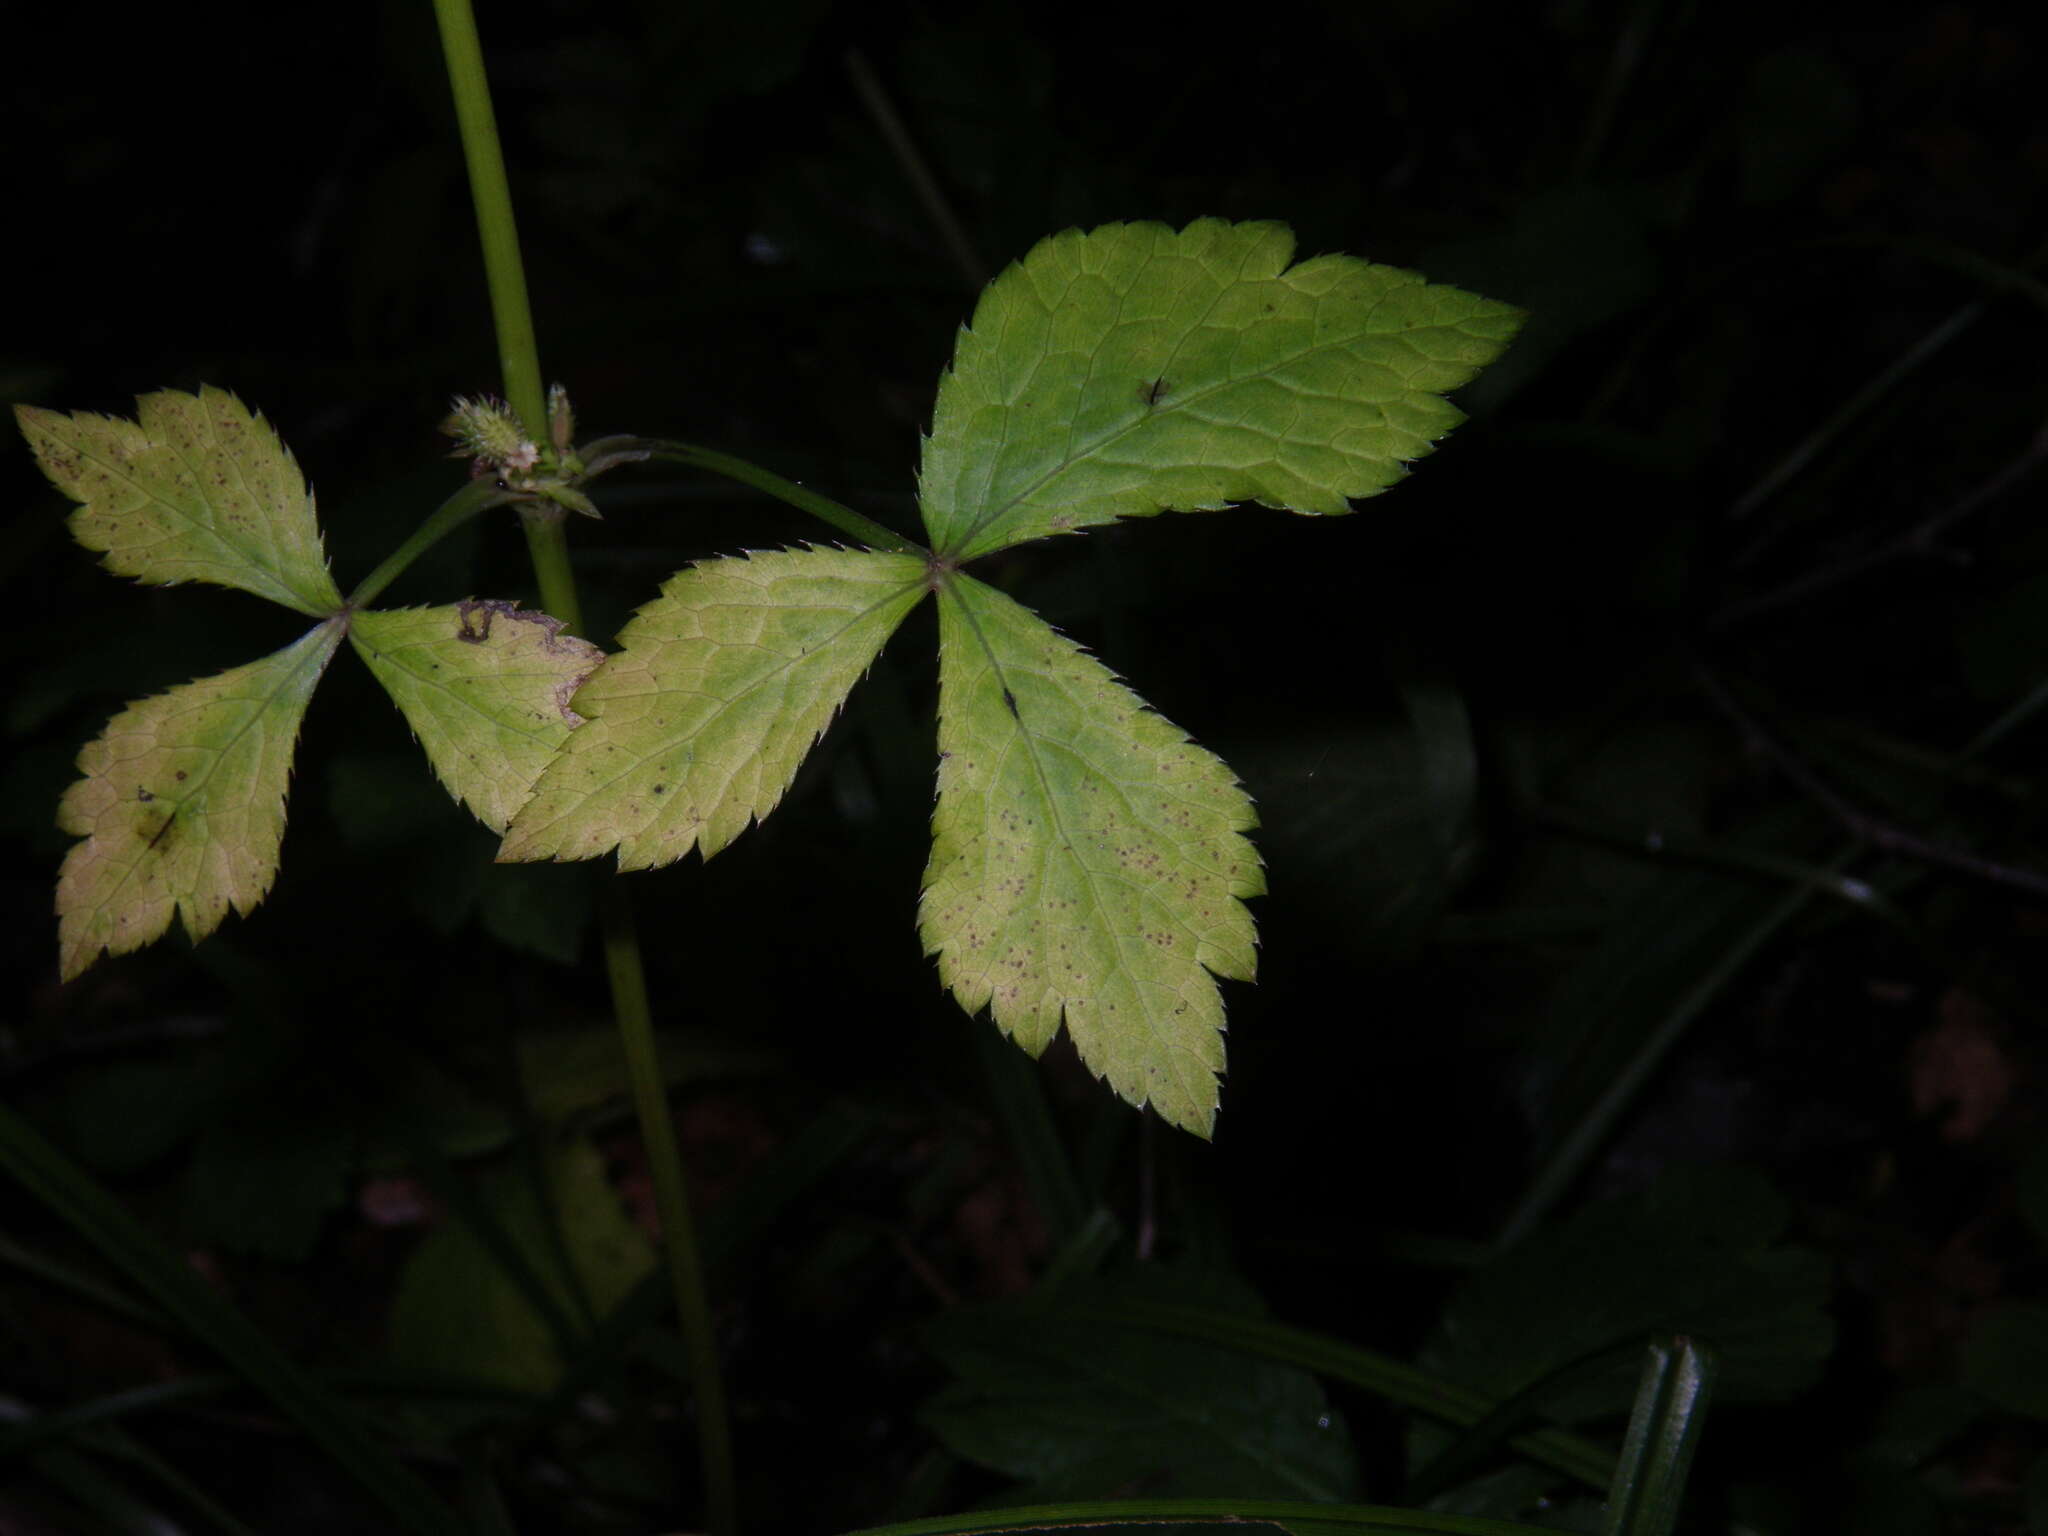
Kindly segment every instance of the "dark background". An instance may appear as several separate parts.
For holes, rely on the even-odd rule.
[[[1985,1320],[2043,1293],[2042,1105],[2048,538],[2042,533],[2045,75],[2039,30],[1994,7],[1917,6],[1853,25],[1687,4],[1262,4],[1227,24],[1166,7],[753,4],[482,7],[547,377],[569,385],[587,429],[676,436],[755,459],[905,530],[933,386],[979,283],[1051,231],[1121,219],[1279,218],[1308,254],[1342,249],[1524,305],[1525,334],[1460,400],[1473,418],[1393,493],[1315,522],[1259,508],[1151,519],[1011,552],[987,567],[1237,769],[1260,805],[1269,875],[1258,986],[1229,985],[1231,1067],[1211,1148],[1139,1120],[1055,1047],[1041,1075],[1101,1198],[1163,1255],[1227,1256],[1279,1317],[1403,1355],[1425,1346],[1461,1273],[1632,1062],[1647,1070],[1545,1220],[1703,1164],[1762,1170],[1790,1241],[1825,1258],[1836,1345],[1797,1386],[1730,1407],[1702,1473],[1714,1512],[1769,1530],[1833,1527],[1856,1500],[1909,1529],[2017,1529],[2047,1407],[1969,1351]],[[589,869],[491,869],[490,839],[445,801],[362,669],[340,658],[308,717],[274,893],[195,952],[178,936],[59,987],[48,893],[67,842],[50,823],[76,751],[123,702],[284,644],[292,620],[235,592],[138,589],[96,570],[13,436],[0,445],[7,660],[5,1093],[308,1359],[373,1348],[417,1224],[372,1215],[369,1182],[406,1177],[379,1139],[423,1072],[489,1099],[513,1035],[604,1026]],[[149,389],[227,386],[267,414],[308,471],[344,589],[461,481],[434,429],[451,395],[497,388],[487,300],[430,9],[421,4],[18,16],[3,132],[14,151],[0,391],[11,401],[121,413]],[[932,627],[920,614],[893,643],[770,821],[713,862],[633,877],[660,1019],[696,1070],[679,1103],[708,1205],[836,1104],[871,1127],[722,1289],[760,1528],[833,1529],[970,1502],[998,1484],[933,1465],[915,1405],[942,1378],[915,1331],[948,1300],[1014,1293],[1048,1256],[970,1024],[941,992],[913,931],[931,795]],[[606,521],[571,530],[597,640],[688,559],[829,535],[785,507],[704,477],[623,472],[597,489]],[[0,1393],[45,1407],[185,1369],[9,1275]],[[506,522],[445,544],[387,598],[532,597],[522,541]],[[852,83],[854,51],[923,149],[975,252],[970,283]],[[1366,1398],[1348,1402],[1369,1496],[1400,1497],[1400,1422]],[[194,1467],[234,1454],[254,1410],[165,1431]],[[598,1090],[576,1108],[630,1194],[638,1149]],[[687,1468],[619,1500],[619,1529],[693,1509]],[[1892,1402],[1945,1404],[1942,1431],[1893,1456],[1880,1428]],[[45,1213],[9,1200],[9,1241],[89,1262]],[[508,1473],[534,1530],[568,1517]]]

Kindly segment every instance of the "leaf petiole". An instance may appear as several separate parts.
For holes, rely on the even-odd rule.
[[[375,599],[424,552],[484,509],[506,503],[514,498],[488,480],[473,480],[444,501],[401,545],[366,577],[349,597],[347,607],[357,610]]]
[[[687,443],[653,439],[611,438],[594,443],[582,450],[589,475],[611,464],[636,459],[666,460],[703,468],[751,486],[823,520],[872,549],[928,557],[926,548],[844,505],[752,463],[718,451]]]

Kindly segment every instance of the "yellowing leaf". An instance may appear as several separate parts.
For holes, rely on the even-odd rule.
[[[75,536],[86,547],[104,552],[109,569],[155,584],[201,581],[237,587],[314,617],[331,613],[342,606],[323,553],[312,500],[294,459],[266,422],[226,391],[208,387],[197,396],[169,390],[139,398],[138,421],[17,406],[17,420],[49,479],[81,505],[70,521]]]
[[[1223,1059],[1223,1006],[1211,973],[1250,980],[1256,961],[1254,922],[1241,900],[1264,890],[1259,860],[1243,834],[1257,819],[1227,766],[1126,690],[1110,672],[1015,601],[970,577],[954,574],[941,590],[940,794],[919,920],[926,950],[937,955],[941,977],[970,1013],[988,1005],[996,1023],[1035,1056],[1053,1039],[1063,1016],[1084,1061],[1133,1104],[1151,1103],[1166,1120],[1206,1137],[1213,1120]]]
[[[569,704],[577,688],[603,659],[603,651],[583,640],[563,633],[560,621],[507,601],[468,601],[438,608],[359,612],[352,621],[351,641],[406,717],[443,784],[495,832],[504,832],[551,756],[582,721]]]
[[[68,981],[105,952],[134,950],[165,933],[175,909],[194,942],[216,929],[231,906],[246,915],[266,894],[277,869],[291,756],[306,703],[341,638],[339,619],[319,625],[295,643],[263,660],[175,688],[130,706],[81,752],[78,765],[85,776],[61,798],[58,821],[62,830],[84,838],[64,859],[57,893],[62,974]]]
[[[1252,501],[1305,513],[1335,514],[1389,486],[1464,418],[1440,395],[1468,381],[1505,346],[1522,319],[1513,307],[1343,254],[1320,256],[1290,268],[1294,237],[1284,225],[1202,219],[1177,232],[1159,223],[1116,224],[1049,237],[987,287],[942,379],[919,480],[924,520],[936,551],[961,563],[1026,540],[1126,517]]]
[[[576,695],[573,705],[587,719],[544,772],[531,799],[514,817],[499,859],[585,859],[617,847],[622,870],[678,860],[695,845],[709,858],[779,802],[803,757],[886,639],[927,590],[926,564],[915,556],[809,548],[702,562],[675,575],[620,633],[619,646]]]

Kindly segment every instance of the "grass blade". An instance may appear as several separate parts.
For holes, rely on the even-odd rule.
[[[1427,1504],[1439,1494],[1474,1476],[1514,1433],[1541,1417],[1544,1404],[1589,1382],[1597,1382],[1609,1376],[1625,1358],[1634,1359],[1640,1343],[1633,1341],[1625,1345],[1602,1350],[1562,1365],[1504,1401],[1412,1477],[1402,1493],[1413,1504]]]
[[[1676,1529],[1684,1486],[1703,1423],[1715,1368],[1712,1352],[1681,1335],[1651,1344],[1621,1457],[1609,1497],[1603,1536],[1669,1536]]]
[[[432,1492],[370,1436],[356,1416],[322,1389],[246,1319],[205,1287],[188,1268],[128,1214],[118,1201],[6,1107],[0,1105],[0,1165],[119,1268],[164,1311],[241,1374],[384,1506],[399,1528],[426,1536],[453,1536],[462,1529]]]
[[[1639,1032],[1620,1059],[1605,1062],[1596,1082],[1585,1083],[1580,1093],[1559,1092],[1577,1102],[1562,1118],[1561,1134],[1501,1232],[1499,1246],[1506,1249],[1530,1234],[1573,1186],[1689,1027],[1766,946],[1809,906],[1815,894],[1811,886],[1790,887],[1759,912],[1754,895],[1740,890],[1716,890],[1716,883],[1701,877],[1673,884],[1669,898],[1691,926],[1669,949],[1669,975],[1646,975],[1651,960],[1612,947],[1614,978],[1603,977],[1603,1015],[1627,1019],[1623,1010],[1649,990],[1675,983],[1676,993],[1643,1006],[1646,1016],[1636,1021]]]
[[[972,1032],[999,1116],[1011,1140],[1013,1150],[1055,1251],[1072,1239],[1081,1227],[1087,1211],[1079,1182],[1054,1122],[1037,1062],[1019,1051],[1008,1039],[988,1028]]]

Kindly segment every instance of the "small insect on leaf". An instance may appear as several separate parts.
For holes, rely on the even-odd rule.
[[[935,552],[959,564],[1026,541],[1119,519],[1253,502],[1306,514],[1338,515],[1394,484],[1463,418],[1442,396],[1472,378],[1515,334],[1520,311],[1399,269],[1335,254],[1294,263],[1294,237],[1284,225],[1199,220],[1178,231],[1148,222],[1069,231],[1045,240],[987,287],[940,383],[920,476],[921,512]]]

